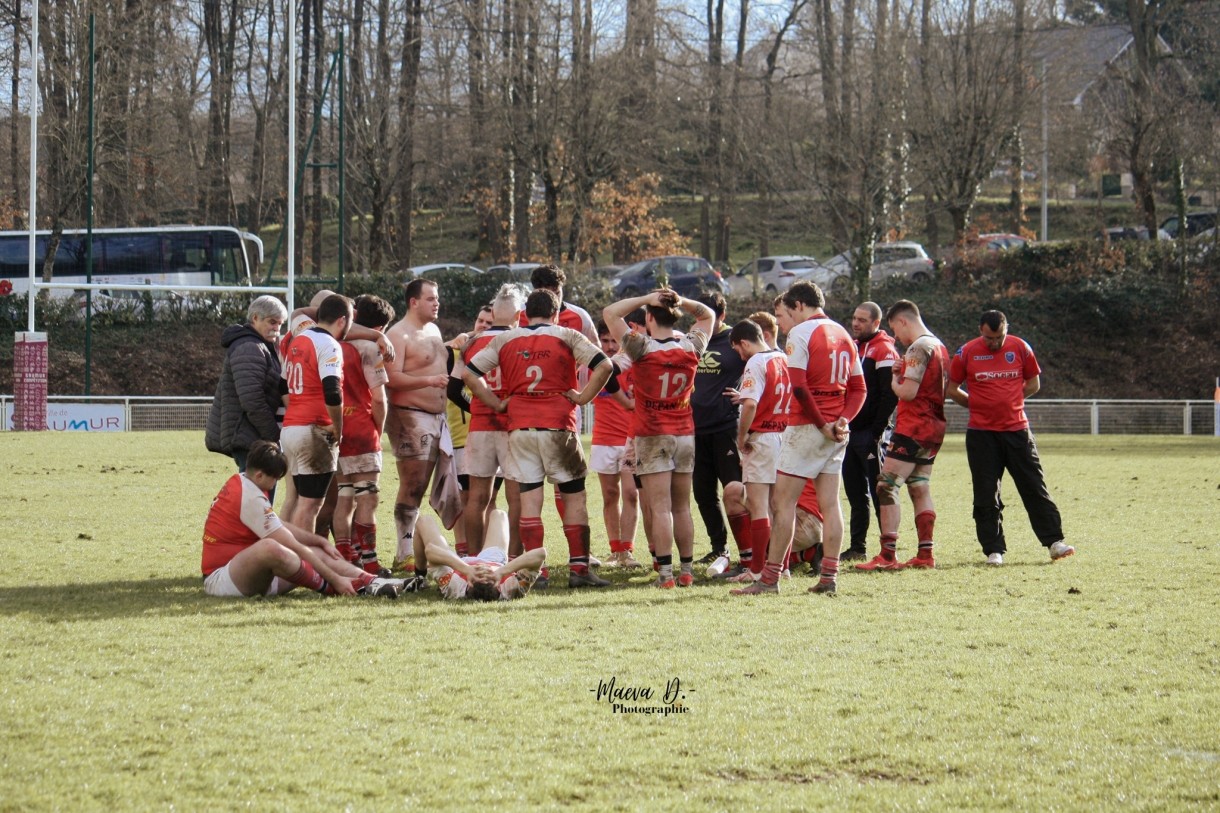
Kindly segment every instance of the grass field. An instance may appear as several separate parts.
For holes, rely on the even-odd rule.
[[[803,575],[783,584],[783,594],[737,600],[709,581],[665,594],[624,579],[606,591],[571,593],[561,587],[504,605],[448,604],[431,595],[398,600],[330,599],[299,593],[273,600],[229,601],[205,598],[198,573],[200,529],[209,502],[230,470],[226,459],[205,453],[199,433],[0,435],[7,473],[0,498],[0,810],[336,809],[847,810],[1199,810],[1220,808],[1220,441],[1208,438],[1045,436],[1040,446],[1077,556],[1051,565],[1012,494],[1008,565],[986,569],[974,539],[962,439],[952,436],[936,466],[939,568],[933,572],[843,574],[837,599],[809,596]],[[652,688],[654,707],[670,681],[680,680],[680,703],[669,716],[616,713],[595,691],[613,677],[617,687]],[[605,533],[594,527],[595,551],[606,551]]]

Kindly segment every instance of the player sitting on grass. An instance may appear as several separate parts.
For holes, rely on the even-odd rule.
[[[267,494],[287,472],[287,461],[274,442],[257,441],[250,448],[245,472],[231,476],[212,503],[204,528],[202,551],[202,568],[205,592],[209,595],[221,597],[275,596],[301,586],[326,595],[373,595],[396,598],[402,583],[398,580],[377,578],[345,560],[326,539],[282,521],[271,508]]]
[[[432,515],[426,515],[417,520],[416,535],[424,544],[429,567],[428,575],[436,581],[442,596],[447,599],[465,598],[484,601],[506,600],[525,597],[545,562],[545,548],[537,547],[508,562],[509,527],[507,513],[497,509],[491,511],[482,547],[477,555],[460,557],[451,550],[443,536],[439,524]]]

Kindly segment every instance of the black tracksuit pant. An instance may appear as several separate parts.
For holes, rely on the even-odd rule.
[[[966,433],[966,450],[973,483],[973,512],[977,538],[985,554],[1007,552],[1003,528],[1003,503],[1001,497],[1001,481],[1005,470],[1010,474],[1027,513],[1035,534],[1043,546],[1048,547],[1064,538],[1059,510],[1046,488],[1044,475],[1033,434],[1028,430],[1004,432],[968,429]]]

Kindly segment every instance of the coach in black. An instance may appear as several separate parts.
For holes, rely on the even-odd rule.
[[[843,487],[850,505],[850,546],[840,555],[840,561],[867,559],[866,541],[870,523],[870,510],[875,513],[879,510],[876,495],[876,485],[880,469],[878,444],[897,403],[891,384],[893,366],[900,357],[896,350],[894,341],[880,326],[882,311],[878,304],[867,300],[855,309],[851,324],[867,388],[866,400],[858,415],[850,423],[850,437],[842,468]]]
[[[738,407],[723,394],[727,388],[738,386],[746,364],[730,344],[730,328],[722,323],[726,310],[726,301],[720,293],[709,293],[698,297],[698,301],[712,309],[715,314],[713,331],[697,369],[691,403],[695,427],[695,458],[692,488],[695,501],[710,538],[712,549],[701,561],[710,562],[726,551],[728,534],[722,509],[720,490],[727,483],[740,482],[742,474],[736,441]]]

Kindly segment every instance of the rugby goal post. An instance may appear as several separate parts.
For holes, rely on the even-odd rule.
[[[47,334],[35,332],[36,293],[42,289],[102,290],[241,292],[255,294],[270,293],[283,294],[290,314],[294,308],[295,259],[291,248],[295,243],[296,108],[297,60],[296,36],[288,36],[288,78],[287,213],[286,219],[289,249],[286,265],[287,275],[285,286],[221,286],[131,285],[103,283],[44,283],[36,274],[37,191],[39,84],[39,0],[35,0],[31,20],[30,53],[29,167],[28,250],[27,331],[15,335],[14,374],[14,429],[46,430],[48,354]],[[297,16],[297,0],[288,0],[289,31],[295,31]],[[17,409],[22,411],[27,426],[20,426],[16,419]],[[23,393],[22,374],[29,385]]]

